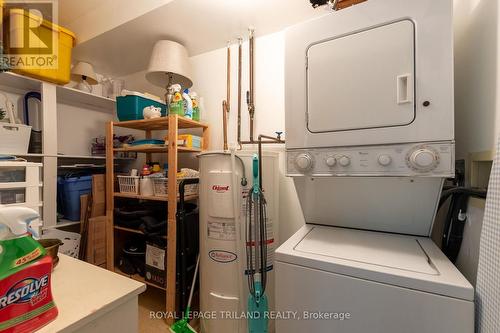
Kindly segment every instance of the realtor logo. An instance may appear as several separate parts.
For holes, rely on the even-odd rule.
[[[1,26],[2,30],[2,43],[3,47],[2,64],[2,68],[45,69],[57,69],[57,44],[58,33],[57,29],[52,29],[52,25],[56,20],[57,2],[48,0],[27,0],[23,1],[5,0],[2,10],[3,18]]]

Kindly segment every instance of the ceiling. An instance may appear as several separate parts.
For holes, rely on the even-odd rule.
[[[190,57],[219,48],[224,47],[228,41],[235,41],[240,36],[247,37],[247,30],[249,26],[255,27],[257,36],[264,35],[282,30],[286,27],[294,24],[326,13],[325,9],[313,9],[307,0],[174,0],[91,39],[77,45],[74,51],[74,58],[78,60],[85,60],[93,63],[97,71],[115,76],[121,76],[140,71],[146,69],[150,53],[155,42],[161,39],[171,39],[183,44],[187,47]],[[78,9],[82,11],[88,10],[89,4],[80,4],[73,7],[72,11]],[[70,10],[62,6],[65,19],[72,16],[73,12],[65,14],[63,10]],[[98,0],[92,0],[88,2],[98,2]]]
[[[106,1],[100,0],[84,0],[86,1],[78,0],[58,0],[58,16],[59,22],[62,26],[66,26],[70,25],[73,21],[82,16],[102,5]]]

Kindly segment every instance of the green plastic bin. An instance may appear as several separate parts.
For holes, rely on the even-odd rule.
[[[145,97],[139,93],[131,93],[124,96],[118,96],[116,99],[117,116],[120,122],[121,121],[139,120],[143,119],[143,110],[145,107],[152,106],[161,108],[161,112],[162,116],[167,116],[167,108],[165,104],[150,98]]]

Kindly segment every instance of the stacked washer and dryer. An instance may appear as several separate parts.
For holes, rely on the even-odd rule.
[[[275,251],[276,311],[296,311],[299,320],[280,320],[276,322],[277,333],[312,332],[361,333],[433,333],[438,332],[471,333],[474,326],[474,291],[470,284],[432,241],[430,237],[444,180],[454,176],[454,124],[452,0],[369,0],[363,3],[290,28],[286,31],[286,126],[287,174],[293,178],[306,224]]]

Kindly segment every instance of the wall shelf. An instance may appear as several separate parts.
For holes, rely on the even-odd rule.
[[[0,74],[0,86],[12,88],[16,90],[25,91],[40,91],[41,87],[42,81],[22,75],[17,74],[12,72],[4,72]]]
[[[30,91],[35,91],[40,93],[42,97],[39,110],[41,122],[43,153],[39,154],[14,154],[29,161],[43,162],[42,176],[43,180],[43,214],[42,218],[43,222],[42,229],[58,228],[76,224],[80,222],[63,221],[57,224],[57,184],[56,179],[60,165],[89,164],[104,164],[106,156],[84,156],[88,152],[81,149],[81,155],[60,155],[59,151],[64,151],[59,145],[58,136],[63,132],[57,127],[53,126],[58,123],[58,117],[62,115],[65,105],[75,106],[75,109],[94,110],[105,114],[100,119],[113,119],[116,104],[114,100],[75,89],[40,80],[11,72],[1,72],[0,77],[0,90],[18,95],[18,99],[21,104],[23,95]],[[116,163],[129,160],[133,162],[133,158],[118,158],[113,159]],[[18,117],[22,118],[22,105],[18,105]],[[73,123],[64,125],[79,126],[77,118]],[[70,135],[72,131],[67,131],[63,135]],[[72,110],[67,108],[68,114]],[[71,115],[65,119],[72,119]]]
[[[60,103],[73,105],[92,108],[93,109],[101,110],[106,112],[113,113],[115,112],[115,107],[116,101],[112,99],[86,92],[73,88],[62,86],[57,86],[57,102]]]
[[[56,85],[56,90],[57,102],[67,104],[90,108],[105,111],[111,113],[115,113],[115,100],[94,94],[82,91],[69,87],[58,85]],[[11,88],[20,91],[40,91],[42,83],[46,83],[46,82],[26,76],[10,72],[0,73],[0,86]]]
[[[20,157],[28,157],[26,158],[34,157],[32,158],[39,157],[56,157],[62,159],[79,159],[98,160],[105,160],[106,158],[105,156],[101,156],[79,155],[64,155],[60,154],[56,155],[46,154],[37,154],[29,153],[27,154],[15,154],[15,156]],[[136,160],[136,158],[126,157],[114,157],[115,160]]]

